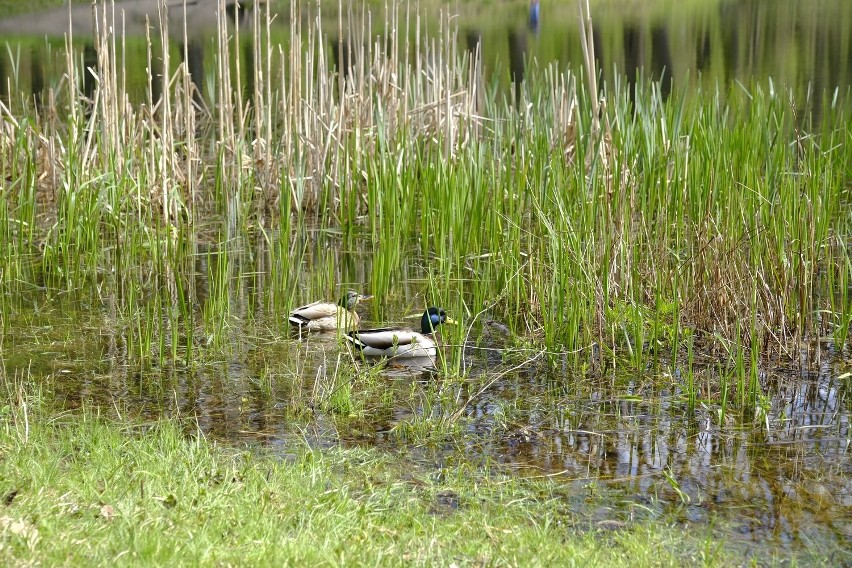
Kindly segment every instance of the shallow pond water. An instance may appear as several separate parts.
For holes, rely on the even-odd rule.
[[[8,380],[25,378],[41,386],[46,399],[66,409],[92,404],[107,413],[155,418],[163,415],[189,417],[208,437],[231,444],[267,447],[284,458],[304,443],[314,448],[376,446],[439,475],[447,468],[551,479],[565,491],[568,508],[595,526],[616,528],[634,520],[662,515],[681,523],[713,523],[725,538],[759,550],[764,546],[799,551],[818,545],[839,563],[851,561],[847,545],[852,535],[852,463],[849,458],[848,354],[833,353],[829,344],[805,368],[788,360],[763,363],[760,374],[763,396],[753,417],[732,409],[722,414],[715,367],[710,363],[696,373],[699,394],[695,408],[689,406],[679,365],[661,361],[656,369],[604,368],[591,366],[585,371],[569,372],[558,361],[528,353],[497,325],[472,324],[464,360],[467,371],[462,377],[428,370],[367,364],[354,360],[335,334],[316,334],[300,340],[289,331],[286,318],[269,311],[263,285],[229,297],[230,327],[213,348],[199,325],[195,364],[135,361],[129,332],[108,294],[49,294],[42,290],[16,298],[2,337],[2,362]],[[411,279],[377,305],[360,307],[369,326],[375,317],[411,324],[404,317],[423,303],[424,275],[418,261],[406,266]],[[339,278],[355,287],[370,265],[355,262]],[[197,273],[199,319],[206,306],[207,272]],[[461,314],[462,325],[471,325],[471,318]]]

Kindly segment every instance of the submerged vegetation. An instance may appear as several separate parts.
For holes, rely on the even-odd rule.
[[[368,19],[342,18],[336,44],[293,2],[285,45],[270,31],[271,7],[267,2],[239,29],[222,15],[206,81],[190,74],[190,40],[161,20],[146,39],[147,85],[141,97],[127,85],[125,40],[100,4],[93,51],[69,35],[64,72],[38,100],[0,100],[0,375],[8,390],[23,377],[65,394],[58,402],[85,407],[71,418],[42,409],[29,412],[21,394],[3,404],[0,439],[0,558],[80,559],[228,563],[277,558],[316,562],[514,563],[518,560],[650,565],[735,562],[705,533],[694,535],[663,515],[652,500],[674,502],[676,523],[716,519],[707,511],[750,494],[725,485],[746,460],[760,461],[744,474],[764,482],[763,460],[790,464],[763,493],[773,511],[748,510],[773,532],[784,523],[790,501],[827,531],[789,530],[804,542],[841,542],[847,529],[833,518],[848,482],[848,430],[844,417],[852,311],[850,94],[814,92],[807,101],[772,83],[671,90],[652,80],[602,82],[595,66],[591,24],[582,26],[586,65],[575,69],[527,62],[524,83],[504,93],[477,51],[464,51],[448,18],[428,31],[413,11],[392,11],[377,38]],[[374,295],[359,317],[384,324],[438,305],[461,324],[443,327],[435,371],[422,380],[397,381],[348,350],[342,333],[293,338],[287,318],[292,310],[318,298],[339,298],[349,289]],[[217,416],[194,416],[205,432],[252,430],[278,436],[291,419],[305,443],[274,457],[232,453],[196,436],[195,425],[170,421],[106,423],[86,408],[96,399],[111,413],[132,399],[149,419],[153,400],[160,411],[224,407]],[[546,434],[577,454],[553,466],[553,478],[518,479],[510,474],[516,463],[495,463],[485,446],[541,448]],[[568,517],[599,502],[597,480],[626,477],[634,496],[615,495],[629,519],[628,527],[604,515],[596,527]],[[426,455],[415,474],[404,458],[372,449],[338,447],[363,442],[369,416],[381,436]],[[720,461],[684,481],[675,466],[692,467],[703,452]],[[832,379],[792,388],[778,376],[810,376]],[[299,427],[334,422],[313,444]],[[580,498],[555,480],[566,473],[582,483]],[[110,548],[115,535],[136,534],[131,547]],[[611,455],[625,456],[629,469],[609,468]],[[462,446],[470,463],[446,458]],[[817,456],[799,446],[822,443]]]

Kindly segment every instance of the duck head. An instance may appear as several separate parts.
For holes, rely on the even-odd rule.
[[[350,311],[354,310],[358,303],[362,300],[367,300],[372,298],[372,295],[363,295],[350,289],[341,299],[339,303],[340,306]]]
[[[425,334],[431,334],[436,330],[438,326],[445,323],[452,324],[457,323],[447,316],[444,310],[433,306],[427,309],[424,313],[421,320],[421,331]]]

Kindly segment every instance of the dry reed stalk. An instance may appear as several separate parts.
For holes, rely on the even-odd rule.
[[[190,224],[194,224],[197,216],[196,209],[198,202],[198,182],[196,168],[196,163],[200,161],[196,133],[196,92],[188,66],[190,59],[190,43],[187,26],[186,0],[183,0],[183,62],[180,68],[180,87],[183,95],[180,99],[183,130],[182,142],[184,143],[184,164],[183,168],[185,184],[187,191],[186,201],[187,205],[187,214]]]

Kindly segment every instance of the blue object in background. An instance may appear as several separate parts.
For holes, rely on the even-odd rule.
[[[529,28],[533,33],[537,33],[539,31],[540,15],[540,4],[539,0],[530,0],[529,17]]]

